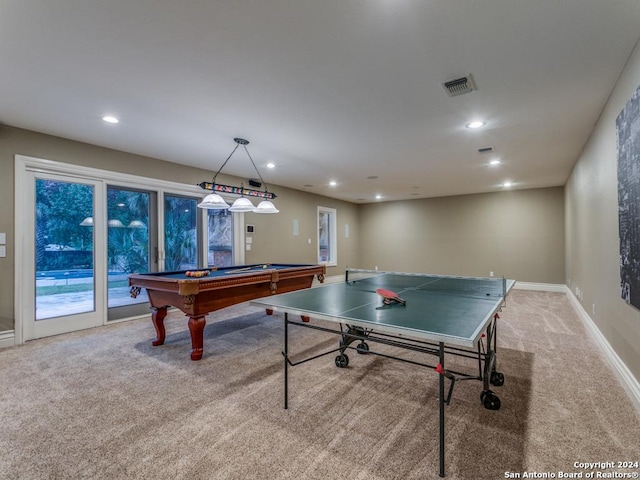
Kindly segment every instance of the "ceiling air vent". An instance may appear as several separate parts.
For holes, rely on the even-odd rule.
[[[455,79],[445,82],[442,84],[447,93],[450,97],[457,96],[472,92],[472,91],[477,89],[472,78],[471,73],[466,76]]]

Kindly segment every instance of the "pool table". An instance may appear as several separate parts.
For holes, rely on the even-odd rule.
[[[276,264],[274,263],[200,269],[189,271],[159,272],[129,275],[130,294],[134,298],[139,294],[142,288],[146,289],[152,309],[152,321],[158,337],[151,344],[155,346],[164,344],[165,338],[164,320],[169,306],[176,307],[186,314],[192,342],[191,360],[201,360],[203,353],[203,334],[206,323],[205,316],[209,313],[236,304],[258,298],[302,289],[311,287],[315,275],[323,283],[326,270],[325,265]],[[207,271],[207,275],[199,277],[189,276],[196,274]]]

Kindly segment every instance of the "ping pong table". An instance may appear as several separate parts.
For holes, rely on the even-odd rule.
[[[507,296],[516,281],[502,278],[463,277],[347,269],[344,282],[263,298],[250,303],[275,311],[284,313],[284,408],[288,409],[288,368],[334,353],[336,367],[345,368],[349,365],[348,350],[354,350],[359,354],[374,354],[433,369],[439,374],[439,476],[445,477],[445,406],[450,403],[456,381],[473,379],[484,382],[480,400],[485,409],[496,410],[500,409],[500,400],[490,387],[504,384],[504,375],[497,371],[497,321]],[[340,335],[339,347],[295,362],[289,357],[289,324]],[[435,365],[393,355],[372,350],[368,343],[381,344],[431,355],[438,359]],[[448,354],[468,358],[475,367],[473,373],[448,370],[444,364]],[[322,320],[339,324],[339,328],[289,319],[290,315]],[[397,301],[380,297],[384,290],[397,294]],[[445,379],[450,383],[445,394]]]

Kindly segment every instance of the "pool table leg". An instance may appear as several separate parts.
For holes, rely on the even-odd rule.
[[[165,339],[166,335],[164,324],[164,320],[167,314],[167,307],[163,306],[165,307],[153,308],[152,319],[153,324],[156,331],[156,339],[152,343],[153,346],[158,346],[164,344]]]
[[[201,315],[199,316],[189,316],[188,326],[191,334],[192,345],[191,356],[191,361],[196,361],[201,359],[203,355],[203,334],[206,323],[205,315]]]

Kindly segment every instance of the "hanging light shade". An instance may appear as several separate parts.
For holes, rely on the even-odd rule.
[[[138,228],[142,229],[146,228],[146,226],[142,221],[138,220],[134,220],[129,223],[128,228]]]
[[[254,213],[279,213],[279,211],[272,202],[268,200],[264,200],[255,208]]]
[[[229,209],[229,211],[234,212],[253,212],[255,209],[255,207],[249,199],[245,197],[237,198]]]
[[[198,185],[203,189],[213,191],[214,193],[207,195],[198,206],[199,208],[214,209],[227,209],[232,212],[279,213],[272,202],[268,200],[274,199],[276,195],[269,191],[247,148],[249,141],[242,138],[234,138],[236,146],[215,174],[211,182],[202,182]],[[241,145],[244,149],[260,180],[259,183],[256,179],[253,184],[250,179],[251,186],[257,186],[264,185],[264,191],[243,188],[244,186],[223,185],[216,183],[217,176],[227,164],[235,152]],[[222,197],[214,192],[219,192],[226,195],[242,195],[230,207]],[[252,203],[245,195],[265,200],[256,208]]]
[[[201,203],[197,205],[199,208],[214,209],[227,209],[231,206],[218,194],[213,193],[206,196]]]
[[[124,226],[122,222],[118,219],[110,219],[112,220],[108,220],[107,225],[108,223],[108,227],[113,228],[123,228]]]
[[[83,226],[93,226],[94,224],[93,217],[87,217],[78,225]]]

